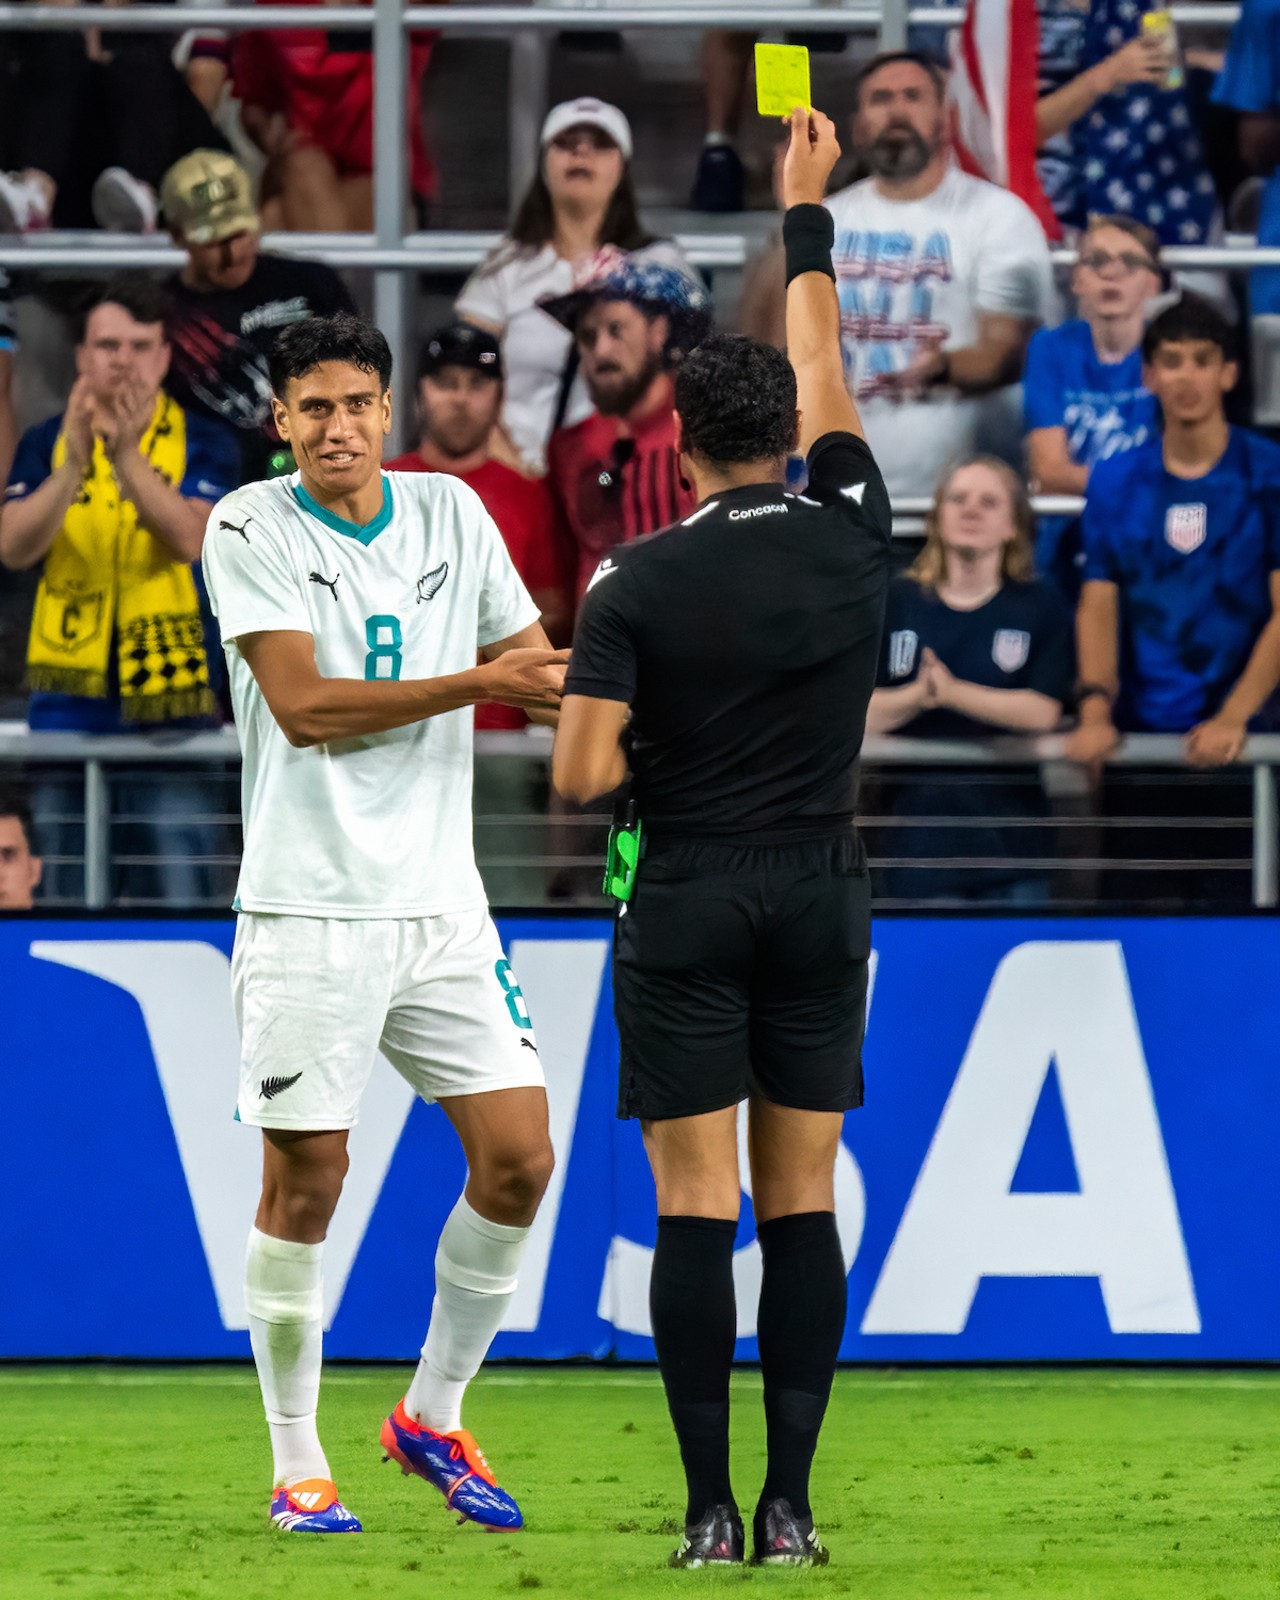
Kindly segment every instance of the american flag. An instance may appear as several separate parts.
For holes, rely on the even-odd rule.
[[[1061,238],[1061,229],[1037,176],[1035,114],[1038,75],[1039,29],[1035,0],[969,0],[960,31],[952,37],[950,88],[952,135],[957,158],[963,169],[1010,190],[1029,205],[1051,239]]]

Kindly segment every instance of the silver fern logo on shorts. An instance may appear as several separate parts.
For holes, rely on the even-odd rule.
[[[297,1083],[303,1074],[299,1072],[288,1077],[278,1076],[268,1077],[261,1081],[260,1090],[260,1097],[266,1100],[271,1100]]]

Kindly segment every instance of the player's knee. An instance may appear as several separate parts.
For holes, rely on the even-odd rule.
[[[349,1162],[344,1151],[323,1162],[309,1161],[276,1161],[265,1171],[259,1216],[268,1224],[263,1231],[285,1239],[302,1239],[324,1235],[340,1196]]]
[[[515,1147],[493,1152],[480,1171],[473,1170],[473,1180],[477,1180],[490,1207],[512,1217],[532,1218],[545,1191],[554,1167],[554,1154],[548,1142],[540,1145]]]

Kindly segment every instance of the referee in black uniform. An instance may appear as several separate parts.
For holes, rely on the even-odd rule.
[[[749,1100],[749,1151],[763,1277],[757,1325],[768,1435],[768,1468],[754,1520],[754,1560],[790,1564],[825,1563],[808,1499],[809,1474],[843,1335],[848,1288],[834,1214],[834,1166],[844,1113],[862,1102],[861,1054],[870,938],[868,869],[855,826],[857,760],[876,669],[889,568],[890,504],[844,381],[832,256],[833,220],[820,203],[839,149],[829,118],[796,111],[784,171],[788,357],[748,339],[713,336],[685,360],[674,390],[681,464],[700,500],[684,522],[611,553],[595,575],[578,621],[555,748],[554,784],[565,797],[584,803],[619,787],[630,769],[643,854],[615,927],[615,1005],[621,1041],[620,1116],[641,1118],[660,1211],[651,1286],[652,1334],[689,1485],[685,1532],[673,1566],[744,1560],[744,1531],[729,1479],[729,1384],[736,1325],[732,1259],[740,1200],[736,1106]],[[798,442],[808,455],[809,484],[803,496],[784,493],[785,458]]]

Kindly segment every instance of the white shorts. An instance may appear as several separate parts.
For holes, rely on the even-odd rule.
[[[545,1084],[528,1010],[485,908],[413,920],[346,920],[246,913],[239,916],[232,960],[233,999],[242,1040],[237,1118],[257,1127],[319,1131],[349,1128],[356,1123],[359,1104],[379,1049],[421,1098],[428,1100]]]

